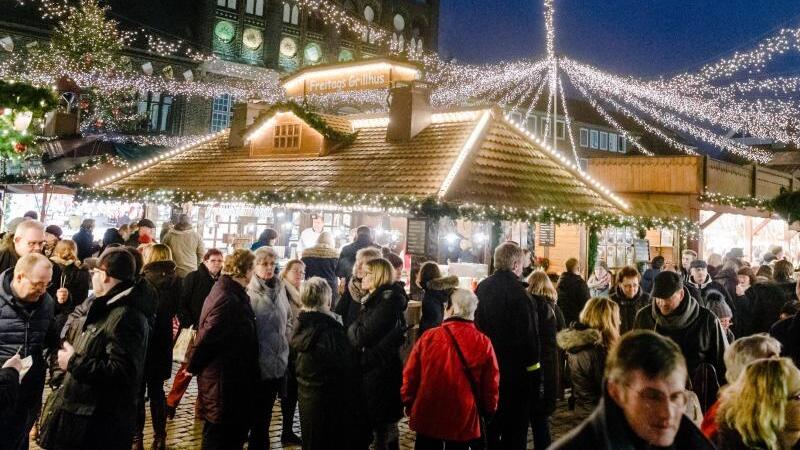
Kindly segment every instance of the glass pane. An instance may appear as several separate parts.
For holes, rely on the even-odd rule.
[[[228,8],[235,9],[236,9],[236,0],[228,0]]]
[[[254,0],[247,0],[245,9],[246,13],[253,14],[254,12]]]
[[[291,20],[291,7],[288,3],[284,3],[283,6],[283,22],[288,24]]]
[[[255,14],[259,16],[263,16],[264,10],[264,0],[256,0],[256,3]]]

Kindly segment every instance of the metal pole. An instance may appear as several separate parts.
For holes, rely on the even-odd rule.
[[[553,114],[552,118],[553,134],[553,146],[554,150],[558,150],[557,143],[557,100],[558,86],[557,63],[557,59],[553,58],[553,79],[551,82],[553,89]]]

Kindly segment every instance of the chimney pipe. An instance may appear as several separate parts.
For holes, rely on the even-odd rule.
[[[410,82],[396,82],[390,90],[391,101],[390,106],[390,120],[387,130],[386,142],[407,142],[411,140],[428,126],[431,122],[432,111],[430,98],[431,94],[431,88],[427,83],[416,81]]]

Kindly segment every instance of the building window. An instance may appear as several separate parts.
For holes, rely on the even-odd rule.
[[[602,150],[607,150],[608,146],[608,133],[606,132],[600,132],[599,135],[599,148]]]
[[[608,138],[608,150],[613,152],[617,152],[618,150],[618,138],[617,134],[611,133],[609,133]]]
[[[565,123],[562,121],[557,121],[556,124],[556,129],[557,139],[562,139],[562,141],[565,137]]]
[[[597,130],[590,130],[590,148],[595,149],[597,149],[599,144],[599,135]]]
[[[232,115],[233,97],[227,94],[220,95],[222,96],[214,98],[212,106],[211,128],[211,132],[217,132],[229,127]]]
[[[579,165],[580,169],[584,172],[588,172],[588,159],[584,158],[580,158],[579,161]]]
[[[531,133],[537,133],[537,127],[536,116],[528,116],[527,120],[526,127]]]
[[[585,128],[581,128],[580,131],[580,146],[585,148],[590,146],[589,145],[589,130]]]
[[[299,8],[296,4],[292,4],[285,2],[283,4],[283,13],[282,18],[284,23],[295,25],[299,25]]]
[[[152,132],[162,132],[167,131],[170,123],[169,119],[173,102],[173,97],[150,92],[140,92],[139,99],[137,107],[138,113],[147,116],[146,130]]]
[[[542,117],[540,121],[541,126],[541,130],[540,135],[543,136],[545,135],[548,127],[548,122],[547,118]]]
[[[274,148],[283,150],[300,149],[300,132],[301,128],[299,124],[288,124],[284,125],[275,125],[274,142]]]
[[[624,153],[626,153],[626,140],[624,137],[620,137],[618,144],[618,146],[619,152]]]
[[[512,112],[510,116],[511,117],[511,121],[515,123],[516,124],[520,124],[522,121],[522,116],[520,113],[516,112]]]
[[[253,14],[259,16],[263,16],[264,10],[264,0],[247,0],[245,9],[247,14]]]
[[[236,0],[217,0],[217,6],[226,7],[230,9],[236,9]]]

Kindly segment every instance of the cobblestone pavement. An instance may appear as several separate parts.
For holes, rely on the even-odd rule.
[[[179,406],[174,419],[168,422],[167,431],[167,442],[169,450],[180,450],[199,449],[202,439],[202,423],[194,420],[194,405],[197,394],[197,383],[193,380]],[[567,409],[565,400],[558,403],[557,410],[552,419],[554,440],[566,433],[579,423]],[[271,449],[281,449],[280,436],[282,425],[279,402],[275,403],[270,429]],[[408,428],[407,419],[403,419],[400,424],[400,449],[410,450],[414,448],[415,434]],[[145,429],[145,448],[149,449],[153,437],[148,408],[147,413],[147,423]],[[299,418],[296,414],[293,426],[294,431],[300,436]],[[172,380],[168,380],[165,384],[165,392],[169,392]],[[533,449],[532,441],[529,434],[529,441],[528,448]],[[35,443],[31,442],[31,449],[39,450]],[[287,448],[300,448],[296,446],[287,446]]]

